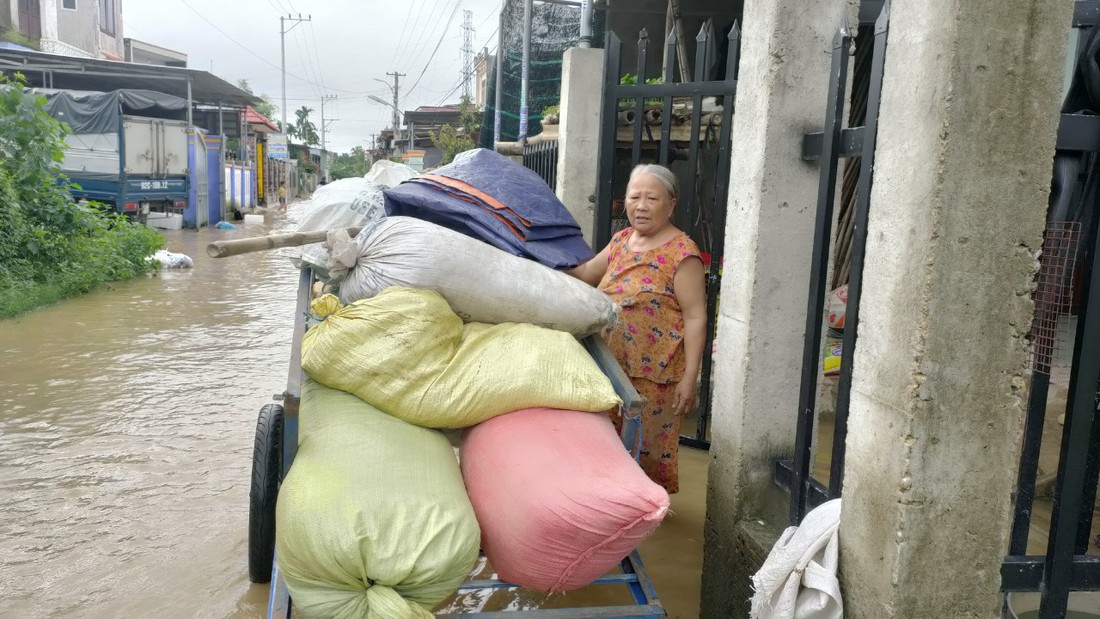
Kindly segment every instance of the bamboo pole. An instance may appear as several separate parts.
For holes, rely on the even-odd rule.
[[[329,231],[323,230],[311,232],[299,232],[248,238],[212,242],[207,247],[207,254],[213,258],[222,258],[254,252],[280,248],[296,247],[309,244],[324,242],[327,238]],[[346,228],[349,237],[354,237],[361,231],[361,227]]]

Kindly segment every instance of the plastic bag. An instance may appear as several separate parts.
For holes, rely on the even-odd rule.
[[[769,554],[762,567],[753,577],[754,595],[751,602],[750,618],[755,619],[843,619],[843,604],[837,572],[838,562],[838,535],[842,499],[834,499],[823,504],[808,513],[799,526],[786,529]]]
[[[464,324],[437,292],[394,287],[372,297],[341,308],[335,296],[328,294],[312,302],[312,314],[323,321],[307,331],[302,341],[301,366],[310,377],[325,385],[352,393],[383,411],[414,424],[436,428],[465,428],[508,412],[535,407],[545,407],[594,412],[605,411],[621,403],[610,382],[574,336],[528,324],[487,325],[482,323]]]
[[[302,387],[299,448],[292,466],[278,493],[276,540],[278,562],[294,602],[295,613],[304,617],[345,618],[433,617],[430,610],[455,591],[478,561],[479,530],[451,445],[441,432],[413,426],[380,412],[351,394],[332,390],[307,380]]]
[[[575,278],[534,262],[514,256],[472,238],[432,223],[409,217],[388,217],[361,231],[354,240],[358,249],[357,256],[337,249],[344,246],[335,238],[331,243],[334,260],[350,270],[340,284],[340,299],[347,303],[370,297],[389,287],[401,286],[438,291],[459,316],[468,321],[489,323],[524,322],[583,336],[597,332],[614,319],[616,306],[607,295]]]
[[[381,185],[364,178],[347,178],[335,181],[320,188],[315,192],[298,226],[298,232],[306,232],[339,229],[353,227],[363,227],[384,217],[384,200]],[[314,245],[303,248],[300,255],[299,267],[304,263],[315,268],[322,277],[326,277],[330,266],[330,254],[323,246]]]
[[[162,268],[174,269],[193,268],[194,264],[192,258],[182,253],[174,253],[163,249],[156,252],[148,259],[159,263]]]
[[[418,175],[414,169],[406,165],[387,160],[381,160],[373,163],[370,170],[365,176],[365,178],[377,183],[387,189],[394,187],[405,181]]]
[[[504,581],[546,592],[566,591],[586,586],[613,568],[658,527],[669,510],[670,500],[664,489],[650,480],[626,451],[607,415],[537,408],[503,415],[467,431],[461,452],[461,468],[482,532],[482,545],[490,563]]]

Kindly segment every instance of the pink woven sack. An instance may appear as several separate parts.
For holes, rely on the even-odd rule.
[[[612,569],[658,527],[669,509],[669,497],[663,488],[649,480],[624,447],[606,414],[544,409],[530,409],[496,417],[467,431],[461,451],[461,470],[481,529],[483,550],[502,581],[549,593],[582,588]]]

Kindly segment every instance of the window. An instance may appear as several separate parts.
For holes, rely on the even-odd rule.
[[[112,36],[116,35],[115,8],[115,0],[99,0],[99,13],[100,29],[105,33]]]
[[[62,8],[68,10],[73,10],[73,11],[77,10],[77,0],[62,0]]]

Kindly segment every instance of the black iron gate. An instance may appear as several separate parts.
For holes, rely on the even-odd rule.
[[[740,38],[740,32],[735,22],[726,38],[727,48],[725,79],[712,79],[707,73],[708,60],[722,44],[709,21],[698,34],[693,82],[677,82],[677,39],[674,32],[665,42],[668,60],[661,76],[651,79],[646,72],[650,40],[645,29],[639,34],[637,74],[628,78],[622,75],[622,44],[614,33],[608,32],[601,123],[595,247],[604,248],[614,233],[628,226],[619,196],[623,195],[630,170],[640,163],[656,163],[670,167],[680,180],[681,194],[674,223],[691,236],[702,250],[707,274],[707,336],[702,363],[701,388],[694,433],[680,437],[683,444],[701,448],[709,448],[708,430],[711,404],[712,357],[722,268],[726,205],[729,187],[731,130]],[[715,105],[708,110],[703,103],[713,99]]]
[[[1100,235],[1097,231],[1100,212],[1100,98],[1094,86],[1100,79],[1096,68],[1100,53],[1100,1],[1076,2],[1074,22],[1080,37],[1074,80],[1060,119],[1051,200],[1034,300],[1035,306],[1031,335],[1032,363],[1027,413],[1019,467],[1009,551],[1002,568],[1002,589],[1007,592],[1040,592],[1039,618],[1061,618],[1067,615],[1071,591],[1100,591],[1100,556],[1089,554],[1091,545],[1100,548],[1100,538],[1092,540],[1100,467]],[[1044,555],[1029,554],[1028,546],[1038,494],[1040,454],[1046,428],[1051,380],[1057,354],[1059,330],[1075,314],[1077,320],[1056,472],[1051,500],[1051,520]],[[1058,436],[1046,431],[1052,441]]]
[[[810,509],[841,494],[846,433],[854,355],[858,324],[879,106],[889,22],[889,2],[866,4],[861,8],[861,24],[874,24],[874,42],[869,73],[864,126],[843,128],[852,38],[846,19],[834,36],[824,133],[806,135],[803,150],[803,159],[820,161],[820,175],[807,311],[795,450],[794,458],[777,461],[775,471],[776,482],[791,492],[789,515],[791,524],[798,524]],[[830,247],[834,234],[832,223],[840,159],[859,156],[860,161],[851,231],[850,264],[848,268],[848,288],[829,477],[827,485],[812,476],[812,448],[817,419],[817,402],[822,355],[824,306],[827,293]]]
[[[559,141],[555,140],[541,140],[535,143],[523,144],[523,165],[535,172],[545,181],[552,190],[556,190],[557,186],[556,182],[559,151]]]

